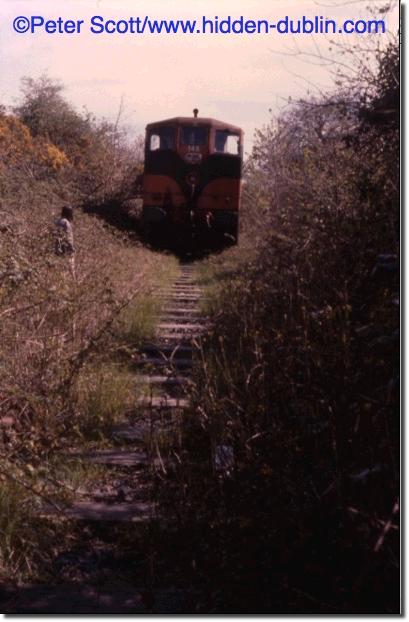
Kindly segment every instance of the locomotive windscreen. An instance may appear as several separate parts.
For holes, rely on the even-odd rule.
[[[208,128],[202,127],[183,126],[181,129],[181,144],[187,146],[205,146],[208,141]]]

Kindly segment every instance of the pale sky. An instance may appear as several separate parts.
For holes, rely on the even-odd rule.
[[[198,107],[202,116],[214,117],[242,127],[246,134],[245,149],[250,151],[254,131],[271,119],[270,108],[274,112],[285,106],[288,97],[303,97],[316,86],[326,88],[332,81],[328,68],[289,53],[297,47],[301,52],[316,51],[318,45],[323,52],[328,49],[330,39],[351,44],[355,37],[342,35],[312,35],[294,36],[273,34],[253,35],[131,35],[94,35],[89,33],[87,24],[93,15],[100,15],[107,19],[125,19],[148,16],[154,19],[216,17],[222,19],[229,15],[236,18],[277,20],[287,15],[292,18],[321,16],[341,21],[347,18],[369,17],[366,7],[374,2],[365,0],[164,0],[0,0],[0,103],[10,105],[17,101],[21,76],[37,77],[44,73],[63,82],[66,87],[65,97],[79,110],[84,106],[99,117],[115,118],[122,97],[125,104],[124,121],[133,133],[142,133],[147,123],[173,116],[190,115],[194,107]],[[47,34],[43,32],[32,34],[18,34],[13,31],[12,24],[16,16],[42,15],[47,19],[84,19],[87,25],[80,35]],[[396,31],[398,16],[397,8],[388,18],[387,27]],[[372,35],[370,39],[386,40],[387,35]],[[370,35],[360,36],[361,42]]]

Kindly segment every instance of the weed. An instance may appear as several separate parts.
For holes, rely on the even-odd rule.
[[[100,367],[91,367],[83,370],[78,379],[76,389],[75,402],[79,412],[78,425],[81,434],[87,438],[103,438],[112,425],[122,419],[125,413],[132,405],[134,400],[133,387],[134,383],[131,374],[118,365],[113,364]]]

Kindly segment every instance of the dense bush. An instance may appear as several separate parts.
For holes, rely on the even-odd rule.
[[[131,195],[136,174],[140,171],[143,156],[141,138],[137,138],[132,144],[127,140],[126,129],[121,126],[122,105],[118,112],[117,122],[113,123],[103,120],[99,120],[87,111],[79,113],[66,100],[63,93],[64,89],[60,83],[45,76],[38,79],[23,78],[20,104],[13,109],[13,116],[8,117],[8,123],[15,124],[19,123],[33,143],[50,149],[49,160],[53,158],[52,165],[59,170],[59,187],[63,196],[78,205],[91,202],[97,204],[117,198],[126,198]],[[33,166],[44,160],[44,156],[34,159]],[[49,171],[45,170],[45,174],[48,180]]]
[[[198,368],[196,409],[187,417],[183,449],[187,458],[179,472],[180,489],[187,511],[186,521],[201,517],[208,526],[195,543],[200,553],[199,570],[208,578],[211,605],[217,611],[352,613],[396,612],[399,608],[399,545],[397,515],[399,487],[399,162],[398,55],[396,45],[378,54],[378,72],[370,86],[362,79],[360,90],[351,85],[322,98],[298,102],[258,134],[252,157],[246,168],[243,240],[240,248],[210,261],[203,270],[202,283],[212,282],[210,310],[216,318],[212,335],[204,346],[204,365]],[[233,451],[235,457],[219,469],[214,466]]]

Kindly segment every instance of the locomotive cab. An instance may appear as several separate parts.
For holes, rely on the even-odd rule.
[[[191,118],[179,117],[149,124],[146,129],[145,154],[145,165],[143,179],[143,200],[142,223],[145,234],[150,238],[173,242],[190,240],[218,246],[236,243],[238,234],[243,132],[240,128],[210,118],[199,118],[195,109],[195,116]]]

